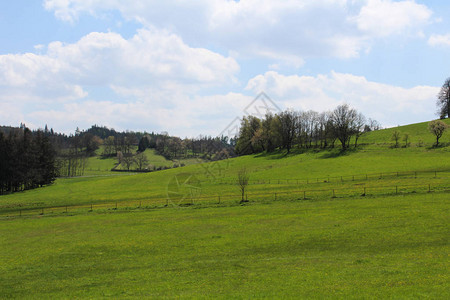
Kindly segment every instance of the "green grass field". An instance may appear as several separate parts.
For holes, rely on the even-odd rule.
[[[16,218],[0,222],[1,257],[0,294],[5,298],[96,298],[100,297],[207,298],[397,298],[407,299],[416,298],[449,299],[449,258],[448,193],[428,194],[357,199],[310,201],[287,201],[218,207],[120,211],[115,212],[103,211],[65,216]]]
[[[427,132],[425,123],[396,128],[411,134],[411,147],[393,149],[390,139],[393,129],[372,132],[362,137],[360,149],[342,153],[338,150],[261,154],[149,173],[59,179],[52,186],[0,197],[0,298],[92,298],[113,297],[148,298],[396,298],[407,299],[416,298],[449,299],[449,239],[450,161],[449,132],[441,138],[444,147],[432,148],[433,136]],[[176,178],[198,178],[197,194],[180,201],[166,199]],[[240,205],[239,190],[235,183],[237,173],[244,166],[249,171],[251,183],[248,187],[248,203]],[[425,143],[418,148],[413,139],[420,139]]]

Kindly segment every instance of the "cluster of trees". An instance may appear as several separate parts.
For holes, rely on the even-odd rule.
[[[229,157],[234,155],[234,149],[235,140],[227,137],[221,137],[199,136],[201,137],[191,139],[187,138],[183,139],[176,137],[171,137],[166,133],[154,135],[148,134],[142,137],[139,142],[138,151],[141,152],[148,148],[155,149],[160,154],[168,159],[187,158],[201,157],[206,159],[217,160]]]
[[[26,190],[50,184],[54,181],[58,174],[55,162],[56,158],[56,152],[49,138],[42,130],[32,132],[23,125],[18,129],[16,128],[9,130],[7,136],[0,130],[0,194]]]
[[[321,148],[334,147],[337,140],[340,142],[344,150],[349,148],[351,138],[354,138],[356,148],[359,137],[365,132],[373,130],[377,130],[381,128],[378,122],[370,119],[368,120],[360,113],[346,105],[341,105],[330,112],[318,113],[314,111],[301,112],[295,111],[285,111],[275,115],[267,114],[262,120],[258,118],[251,116],[243,118],[238,139],[236,145],[236,152],[241,155],[256,153],[264,151],[270,152],[278,148],[286,149],[289,153],[294,146],[300,148]]]

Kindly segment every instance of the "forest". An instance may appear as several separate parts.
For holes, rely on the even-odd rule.
[[[56,178],[58,174],[58,168],[56,162],[56,151],[49,138],[40,130],[32,132],[22,124],[20,129],[11,129],[7,135],[0,131],[0,194],[21,191],[38,187],[52,183]]]

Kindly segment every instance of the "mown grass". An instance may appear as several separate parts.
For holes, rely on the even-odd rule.
[[[185,298],[360,298],[416,298],[449,299],[448,259],[449,247],[448,194],[431,193],[418,195],[315,201],[282,201],[197,209],[193,207],[173,209],[93,213],[70,216],[18,218],[0,221],[1,268],[0,279],[0,295],[5,298],[83,298],[114,297]]]
[[[425,146],[392,149],[390,142],[383,142],[393,129],[371,133],[361,138],[365,145],[356,150],[341,152],[337,149],[322,151],[310,150],[305,152],[261,154],[149,173],[58,179],[55,184],[47,187],[0,197],[0,298],[100,298],[104,297],[163,298],[372,298],[432,298],[449,299],[449,231],[450,146],[432,148],[433,138],[424,128],[425,124],[417,125],[417,135],[424,140]],[[190,206],[166,205],[168,184],[175,176],[194,175],[201,182],[201,193]],[[238,187],[234,183],[237,173],[244,166],[249,171],[251,183],[248,187],[249,202],[239,206]],[[448,144],[448,135],[441,140]]]

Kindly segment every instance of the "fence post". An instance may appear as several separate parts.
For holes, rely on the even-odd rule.
[[[116,201],[115,208],[117,210],[118,203]]]
[[[431,184],[428,185],[429,189],[428,192],[431,192]]]
[[[93,210],[93,206],[91,202],[91,212]]]
[[[333,198],[335,198],[335,190],[333,188]]]
[[[303,192],[304,196],[303,199],[306,200],[306,191]]]
[[[364,192],[363,194],[365,197],[366,193],[366,187],[364,187]]]
[[[356,180],[354,178],[354,174],[352,177],[352,181]]]
[[[66,205],[65,213],[66,212],[67,214],[68,210],[68,206]]]
[[[222,203],[221,202],[221,199],[219,194],[218,199],[218,204]]]

